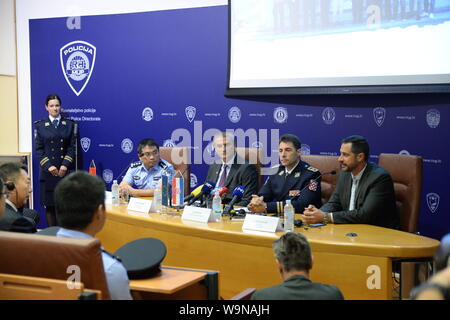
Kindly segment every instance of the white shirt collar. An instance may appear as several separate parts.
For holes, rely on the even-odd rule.
[[[298,160],[296,164],[292,169],[288,171],[286,167],[285,168],[285,174],[288,175],[292,173],[298,165],[300,162],[300,160]]]
[[[353,175],[353,173],[351,173],[352,179],[355,181],[359,181],[361,178],[367,166],[367,162],[366,164],[362,170],[356,175]]]
[[[12,203],[9,199],[5,199],[5,202],[11,206],[15,212],[18,212],[18,210],[14,203]]]
[[[56,118],[55,118],[50,115],[49,116],[50,122],[53,122],[53,120],[58,120],[58,124],[59,123],[61,119],[61,115],[60,115]]]

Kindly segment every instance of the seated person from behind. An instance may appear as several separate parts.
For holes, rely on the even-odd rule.
[[[218,162],[212,163],[209,167],[206,181],[214,182],[216,187],[217,188],[226,187],[229,191],[225,196],[222,202],[225,204],[229,203],[232,199],[233,190],[240,185],[244,187],[245,189],[244,195],[240,201],[235,204],[238,206],[245,206],[251,201],[251,195],[257,191],[258,172],[255,165],[251,164],[236,153],[236,148],[235,137],[231,132],[221,131],[215,135],[213,140],[215,151],[218,155],[220,159]]]
[[[344,224],[368,224],[390,228],[398,228],[399,223],[399,219],[396,208],[394,188],[392,178],[388,172],[374,163],[368,162],[369,156],[369,145],[366,139],[361,136],[351,136],[342,140],[339,159],[341,170],[339,174],[336,187],[328,202],[319,209],[312,205],[304,210],[304,216],[307,223],[319,223],[323,222],[327,223]]]
[[[27,233],[32,233],[36,232],[36,224],[34,217],[39,214],[36,211],[24,208],[27,203],[29,196],[32,191],[29,177],[25,166],[19,163],[13,162],[1,164],[0,167],[0,176],[4,182],[6,194],[4,214],[2,219],[0,219],[0,230]],[[27,215],[23,214],[27,211]]]
[[[159,145],[152,139],[148,138],[141,141],[138,146],[138,155],[141,162],[133,163],[127,171],[122,181],[119,186],[121,191],[126,188],[130,195],[137,197],[153,196],[155,189],[157,189],[164,170],[166,167],[170,171],[172,178],[174,174],[174,169],[172,165],[165,160],[160,158],[159,149]]]
[[[312,282],[309,278],[309,272],[312,268],[313,262],[310,246],[306,238],[301,234],[293,232],[288,232],[272,243],[276,260],[277,268],[284,283],[255,291],[251,299],[254,300],[343,300],[344,298],[340,290],[335,285],[327,285],[316,282]]]
[[[292,204],[296,212],[303,212],[304,208],[311,204],[321,206],[321,179],[313,180],[320,176],[320,172],[315,168],[305,162],[301,161],[301,142],[297,136],[290,134],[286,134],[281,137],[279,143],[279,156],[281,164],[272,168],[277,168],[275,173],[269,177],[257,195],[252,195],[251,203],[248,205],[248,209],[256,213],[271,213],[282,214],[284,209],[285,200],[291,199],[289,193],[291,190],[302,191],[299,196],[292,200]]]
[[[97,233],[101,231],[105,223],[106,215],[104,202],[105,198],[105,189],[104,182],[96,176],[91,175],[83,171],[78,171],[71,174],[57,184],[54,194],[57,217],[60,228],[57,234],[58,237],[75,238],[94,238]],[[107,283],[111,299],[116,300],[127,300],[132,299],[130,294],[129,283],[127,272],[121,262],[115,257],[102,249],[102,259]]]

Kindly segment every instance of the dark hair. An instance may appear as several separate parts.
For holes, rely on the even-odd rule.
[[[22,170],[28,172],[27,168],[25,165],[18,162],[9,162],[0,165],[0,178],[4,181],[10,180],[16,183],[18,179]]]
[[[353,135],[346,138],[341,141],[342,144],[347,143],[352,143],[351,152],[356,154],[363,153],[364,153],[365,157],[365,160],[368,161],[369,157],[369,145],[367,139],[362,136],[357,135]]]
[[[4,184],[3,180],[0,176],[0,194],[3,194]]]
[[[293,143],[294,146],[296,150],[302,149],[301,148],[301,144],[300,139],[296,136],[292,134],[286,134],[282,136],[281,135],[279,142],[279,143],[284,142],[289,142]]]
[[[100,205],[104,205],[105,197],[105,189],[104,182],[96,176],[91,175],[84,171],[77,171],[69,175],[58,183],[55,189],[54,196],[57,219],[61,227],[79,230],[86,228],[92,221],[94,214]]]
[[[143,148],[147,146],[152,147],[156,147],[159,152],[159,147],[158,143],[154,140],[150,138],[147,138],[140,141],[138,147],[138,154],[140,154],[141,153]]]
[[[276,259],[282,264],[287,273],[292,270],[301,271],[308,271],[312,268],[312,264],[311,251],[310,246],[306,238],[301,234],[293,232],[288,232],[272,243]]]
[[[50,94],[46,97],[46,101],[45,105],[48,105],[48,102],[51,100],[57,99],[59,102],[61,106],[62,103],[60,97],[56,94]]]

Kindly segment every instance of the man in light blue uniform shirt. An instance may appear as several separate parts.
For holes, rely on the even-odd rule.
[[[137,197],[154,196],[154,190],[158,188],[158,185],[163,173],[166,168],[170,171],[171,178],[174,174],[174,169],[172,165],[165,160],[160,158],[159,149],[159,145],[152,139],[148,138],[141,141],[138,146],[138,154],[140,161],[132,164],[126,173],[120,185],[120,190],[128,189],[128,193],[133,196]]]
[[[78,171],[71,174],[59,182],[55,190],[54,196],[58,222],[61,227],[57,234],[58,237],[74,238],[94,238],[96,234],[102,230],[106,219],[106,215],[104,202],[105,196],[105,189],[103,181],[96,176],[91,175],[83,171]],[[111,299],[116,300],[131,300],[128,275],[126,270],[118,258],[102,249],[102,257],[105,275]]]

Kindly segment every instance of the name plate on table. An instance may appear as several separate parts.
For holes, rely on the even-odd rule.
[[[188,220],[200,222],[207,223],[210,217],[211,213],[211,209],[207,208],[202,208],[191,206],[186,206],[183,211],[182,218],[184,220]]]
[[[278,230],[280,231],[282,230],[279,219],[278,217],[272,217],[253,214],[246,214],[242,229],[261,231],[266,232],[270,232],[274,233]]]
[[[131,197],[127,208],[128,210],[135,211],[139,212],[146,213],[150,212],[150,209],[152,205],[153,200],[148,200],[139,198]]]

